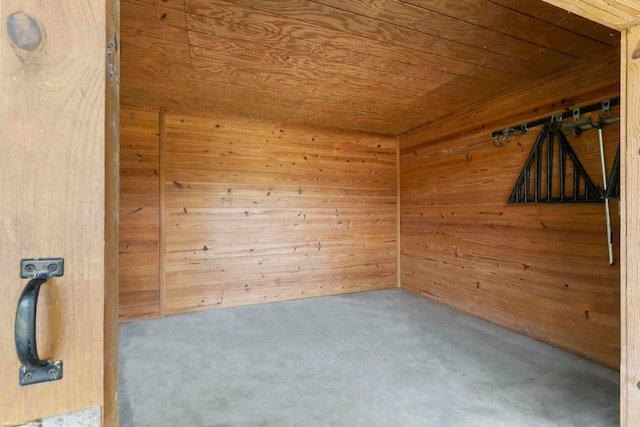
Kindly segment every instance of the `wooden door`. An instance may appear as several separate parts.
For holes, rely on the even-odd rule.
[[[116,160],[117,110],[117,16],[113,2],[72,0],[57,1],[1,0],[0,5],[0,361],[0,425],[17,425],[33,420],[94,407],[101,408],[107,425],[114,425],[116,347],[116,324],[113,320],[116,259],[114,249],[117,238],[114,212],[117,203]],[[18,371],[21,364],[16,356],[14,328],[17,303],[28,280],[20,278],[19,269],[21,258],[64,257],[64,275],[50,280],[42,286],[37,309],[37,346],[40,359],[63,360],[63,371],[61,380],[24,386],[18,384]]]

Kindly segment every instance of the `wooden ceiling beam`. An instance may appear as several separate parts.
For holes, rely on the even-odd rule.
[[[632,26],[640,25],[640,3],[636,0],[543,0],[546,2],[588,19],[619,31],[621,31]]]

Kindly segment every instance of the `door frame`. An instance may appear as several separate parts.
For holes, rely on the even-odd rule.
[[[118,382],[119,280],[119,178],[120,171],[119,158],[119,124],[120,102],[119,97],[120,75],[120,0],[105,0],[105,123],[105,218],[104,301],[104,334],[103,338],[104,348],[104,368],[102,426],[107,427],[119,427]]]
[[[621,32],[621,196],[620,277],[621,307],[620,426],[640,425],[640,285],[638,278],[640,271],[640,217],[632,215],[640,210],[640,6],[632,6],[624,0],[542,0],[558,7],[609,27]],[[118,228],[117,219],[119,192],[118,181],[119,45],[119,0],[106,0],[107,18],[107,56],[111,52],[112,65],[107,60],[106,75],[107,87],[105,129],[106,155],[105,206],[106,212],[105,231],[107,238],[105,244],[105,397],[103,417],[104,427],[118,426],[117,382],[118,296]]]
[[[633,6],[626,0],[542,0],[560,8],[621,32],[621,156],[621,202],[620,206],[621,224],[620,246],[621,342],[620,390],[620,426],[640,426],[640,284],[638,280],[640,268],[640,218],[632,214],[640,211],[640,6]],[[105,307],[105,368],[103,425],[109,427],[118,425],[117,381],[118,299],[118,213],[119,185],[118,178],[119,48],[119,0],[106,0],[107,32],[107,49],[106,76],[107,86],[105,128],[106,157],[105,196]]]
[[[118,282],[118,212],[119,28],[119,0],[67,0],[56,4],[32,0],[1,0],[0,5],[0,137],[4,163],[2,200],[0,200],[2,245],[2,300],[3,326],[14,325],[15,305],[26,282],[21,280],[18,268],[20,258],[65,257],[64,274],[56,277],[39,292],[38,337],[43,358],[64,359],[63,381],[45,381],[22,388],[17,380],[21,362],[16,358],[11,331],[5,331],[0,338],[3,360],[1,384],[0,424],[14,425],[59,413],[102,407],[103,425],[118,426],[117,384]]]

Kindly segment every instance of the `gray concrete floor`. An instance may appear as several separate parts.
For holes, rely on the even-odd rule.
[[[200,312],[120,325],[120,401],[122,426],[456,426],[564,426],[618,426],[618,373],[612,370],[547,345],[445,307],[404,291],[396,289]]]

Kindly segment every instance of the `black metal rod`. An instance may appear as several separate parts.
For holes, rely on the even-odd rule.
[[[528,198],[529,193],[530,177],[530,170],[527,166],[525,170],[524,181],[524,190],[525,190],[524,194],[524,198],[525,202],[529,202],[529,196]]]
[[[517,185],[512,192],[508,201],[509,204],[516,203],[520,203],[524,199],[525,202],[530,202],[529,193],[530,171],[533,164],[535,158],[536,152],[535,147],[530,153],[520,174],[517,181]],[[541,132],[537,137],[535,142],[534,147],[539,144],[544,140],[545,136],[544,132]],[[524,194],[517,194],[516,190],[520,191],[519,188],[524,183]]]
[[[560,160],[559,166],[560,188],[560,201],[564,203],[565,193],[565,171],[566,155],[563,148],[563,144],[559,144],[558,151],[559,149],[559,162]]]
[[[578,166],[574,164],[573,177],[574,175],[574,188],[573,192],[574,192],[573,198],[574,200],[578,200],[579,192],[579,185],[580,177],[578,173],[577,167]]]
[[[534,202],[539,202],[540,198],[541,172],[542,174],[542,144],[538,144],[536,148],[536,152],[535,165],[536,169],[535,173],[534,194]],[[547,136],[548,139],[548,133]]]
[[[554,140],[554,134],[550,132],[547,150],[546,179],[546,183],[547,201],[550,202],[552,195],[552,172]]]
[[[585,198],[589,199],[589,189],[587,184],[585,181]]]
[[[615,158],[610,175],[608,182],[607,188],[604,195],[605,198],[620,197],[620,147],[619,145],[617,151]]]
[[[573,150],[566,137],[560,129],[556,129],[555,132],[562,142],[567,152],[571,158],[574,164],[574,177],[577,177],[576,182],[579,182],[579,178],[584,179],[585,185],[588,190],[585,194],[584,201],[602,201],[599,196],[599,191],[589,177],[586,171],[580,162],[576,154]],[[576,186],[576,198],[578,198],[577,190]]]
[[[562,120],[569,118],[573,118],[573,107],[571,110],[560,113],[524,123],[511,127],[513,128],[528,129],[545,124],[551,123],[552,118],[555,118],[557,115],[562,114]],[[580,113],[584,114],[595,111],[602,110],[602,102],[600,102],[581,107],[580,108]],[[610,107],[612,107],[620,105],[620,97],[610,99]],[[504,135],[504,128],[491,133],[492,138]]]

